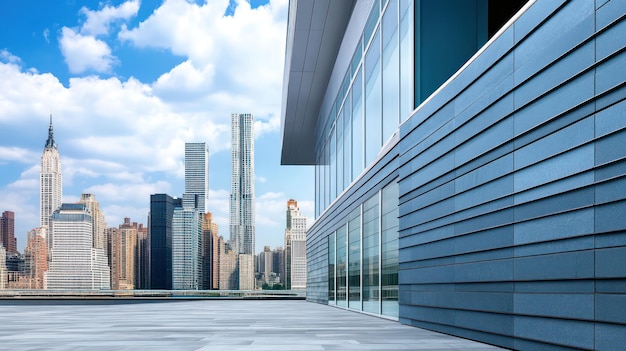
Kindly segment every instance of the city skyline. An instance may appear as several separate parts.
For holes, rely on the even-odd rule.
[[[216,1],[206,4],[166,1],[161,4],[135,1],[117,1],[100,4],[95,1],[58,6],[24,3],[7,5],[2,14],[2,28],[13,35],[0,37],[0,107],[0,211],[14,211],[18,251],[24,251],[27,232],[39,226],[39,174],[41,150],[51,113],[54,121],[54,139],[59,145],[63,170],[63,203],[79,202],[82,193],[96,194],[107,223],[122,223],[125,216],[147,224],[150,194],[166,193],[178,196],[184,192],[184,142],[206,142],[210,150],[211,179],[206,210],[212,212],[216,223],[227,229],[230,190],[229,115],[235,111],[249,111],[255,115],[256,179],[257,207],[256,222],[257,244],[254,252],[261,252],[264,245],[277,246],[283,242],[283,222],[279,220],[285,200],[298,197],[302,212],[313,221],[313,168],[280,167],[280,103],[287,11],[287,0],[242,2]],[[184,38],[211,38],[212,47],[207,41],[183,42],[176,36],[158,37],[154,34],[174,23],[194,23],[212,23],[196,26]],[[27,8],[37,8],[35,15]]]

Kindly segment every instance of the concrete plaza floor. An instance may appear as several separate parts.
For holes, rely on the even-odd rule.
[[[499,350],[495,347],[438,333],[402,325],[396,322],[299,300],[183,300],[170,299],[157,301],[119,300],[76,300],[64,301],[0,300],[0,350],[201,350],[205,351],[272,350],[465,350],[476,351]]]

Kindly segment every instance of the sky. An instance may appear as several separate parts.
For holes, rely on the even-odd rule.
[[[15,226],[18,250],[23,251],[28,231],[39,226],[39,183],[40,159],[47,137],[50,114],[53,120],[54,134],[61,157],[63,176],[63,203],[77,202],[83,192],[95,194],[109,227],[117,227],[127,217],[136,222],[147,224],[150,194],[163,193],[180,197],[184,191],[184,142],[206,142],[209,147],[209,196],[207,206],[219,226],[219,233],[228,239],[228,200],[230,192],[230,113],[253,113],[255,120],[256,252],[262,251],[264,246],[283,246],[287,199],[296,199],[310,226],[313,220],[314,172],[312,167],[280,166],[281,135],[280,130],[282,87],[288,0],[180,0],[74,1],[3,0],[0,4],[0,211],[15,211]]]

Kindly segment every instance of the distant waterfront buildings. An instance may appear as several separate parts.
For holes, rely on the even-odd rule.
[[[62,173],[60,155],[54,137],[52,121],[52,116],[50,116],[50,122],[48,136],[41,159],[40,180],[40,226],[50,228],[50,217],[54,211],[60,207],[62,202]],[[52,242],[51,238],[46,238],[48,245],[50,251]],[[47,235],[52,235],[52,231],[48,230]]]
[[[219,289],[219,239],[218,234],[219,229],[218,224],[213,221],[212,213],[206,212],[203,220],[202,243],[203,277],[203,289]]]
[[[301,290],[306,289],[306,217],[302,215],[295,200],[291,199],[287,203],[285,238],[285,283],[286,289]]]
[[[8,281],[8,272],[6,264],[6,250],[3,245],[0,245],[0,290],[2,290],[7,289]]]
[[[48,272],[45,273],[44,284],[46,289],[110,289],[110,273],[105,250],[93,247],[93,221],[86,204],[69,204],[65,203],[51,215],[52,239],[52,249],[50,253],[51,260]]]
[[[218,290],[235,290],[239,288],[237,265],[237,255],[231,248],[229,243],[225,241],[223,237],[219,235],[218,242],[218,248],[219,262],[218,273],[219,277],[218,286]]]
[[[14,212],[10,211],[4,211],[0,219],[0,244],[4,246],[8,254],[12,254],[17,253],[17,242],[15,236],[15,216]]]
[[[24,261],[25,269],[23,274],[28,280],[27,288],[32,289],[44,289],[44,275],[48,268],[48,248],[46,242],[46,227],[39,227],[28,232],[27,237],[27,244],[24,253]]]

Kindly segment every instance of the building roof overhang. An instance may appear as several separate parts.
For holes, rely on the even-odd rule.
[[[347,25],[356,0],[290,0],[283,84],[281,123],[282,146],[281,165],[315,165],[315,131],[320,109],[341,43]]]

